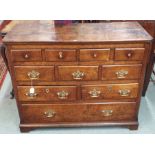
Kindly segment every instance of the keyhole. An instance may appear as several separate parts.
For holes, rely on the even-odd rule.
[[[44,90],[47,92],[45,93],[49,93],[49,89]]]

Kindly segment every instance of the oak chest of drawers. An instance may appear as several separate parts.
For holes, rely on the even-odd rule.
[[[20,127],[21,131],[28,131],[35,128],[42,127],[64,127],[87,126],[112,126],[114,125],[125,126],[131,129],[138,129],[138,113],[146,66],[150,58],[150,50],[152,38],[138,23],[123,22],[107,23],[83,24],[75,24],[59,26],[54,24],[50,21],[28,21],[18,25],[4,38],[4,42],[7,48],[7,56],[8,60],[20,118]]]

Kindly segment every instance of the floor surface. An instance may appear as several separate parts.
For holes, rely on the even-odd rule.
[[[139,115],[139,129],[137,130],[132,131],[126,128],[120,127],[92,127],[72,128],[57,128],[37,129],[29,132],[29,134],[143,134],[148,133],[150,134],[155,133],[155,84],[154,86],[152,82],[150,82],[149,88],[145,97],[142,98],[141,103]],[[8,73],[2,89],[0,92],[0,133],[3,134],[1,133],[7,134],[12,133],[17,134],[15,133],[20,133],[19,126],[19,118],[15,100],[12,100],[8,98],[10,97],[9,93],[11,90],[11,82]]]

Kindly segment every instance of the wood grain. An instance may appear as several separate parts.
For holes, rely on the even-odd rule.
[[[40,42],[63,43],[65,42],[68,43],[73,43],[85,42],[83,43],[90,42],[111,42],[132,41],[145,41],[150,40],[153,38],[136,22],[128,22],[102,23],[98,23],[86,24],[88,23],[80,24],[76,24],[60,25],[56,25],[51,21],[25,21],[24,23],[20,23],[15,26],[6,36],[3,41],[6,43],[13,42],[31,42],[35,43]]]

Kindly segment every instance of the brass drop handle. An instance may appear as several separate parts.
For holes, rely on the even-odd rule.
[[[98,98],[100,96],[101,92],[102,91],[99,91],[94,88],[92,91],[89,91],[90,97],[93,98]]]
[[[132,55],[132,53],[130,52],[126,55],[130,58]]]
[[[44,114],[47,118],[51,118],[55,116],[56,114],[56,112],[52,110],[47,110],[49,111],[45,111]]]
[[[24,56],[25,59],[28,59],[29,57],[28,53],[27,55],[26,53]]]
[[[34,70],[32,70],[32,71],[27,73],[28,76],[31,80],[35,80],[39,79],[40,73]]]
[[[123,89],[125,90],[120,90],[118,91],[120,95],[121,96],[125,96],[123,97],[128,96],[129,96],[131,92],[130,90],[127,90]]]
[[[103,115],[103,116],[107,117],[112,115],[113,114],[113,110],[103,110],[101,111]]]
[[[25,94],[27,96],[31,98],[33,98],[37,96],[38,95],[35,91],[35,88],[33,87],[32,86],[29,90],[29,92]]]
[[[27,95],[26,96],[30,97],[31,98],[35,98],[38,94],[34,92],[34,93],[29,92],[25,94]]]
[[[73,79],[76,80],[82,80],[84,78],[85,74],[84,72],[80,72],[78,69],[77,71],[72,73]]]
[[[97,56],[97,54],[95,53],[93,53],[93,57],[96,58]]]
[[[59,52],[58,57],[59,59],[63,59],[63,52]]]
[[[128,75],[128,71],[124,70],[119,70],[121,71],[117,71],[116,74],[118,79],[122,79],[126,78],[126,75]]]
[[[59,99],[64,100],[62,99],[67,99],[69,95],[69,93],[65,91],[59,91],[61,92],[57,92],[57,95]]]
[[[130,58],[131,58],[134,52],[133,50],[128,50],[127,53],[127,57]]]

